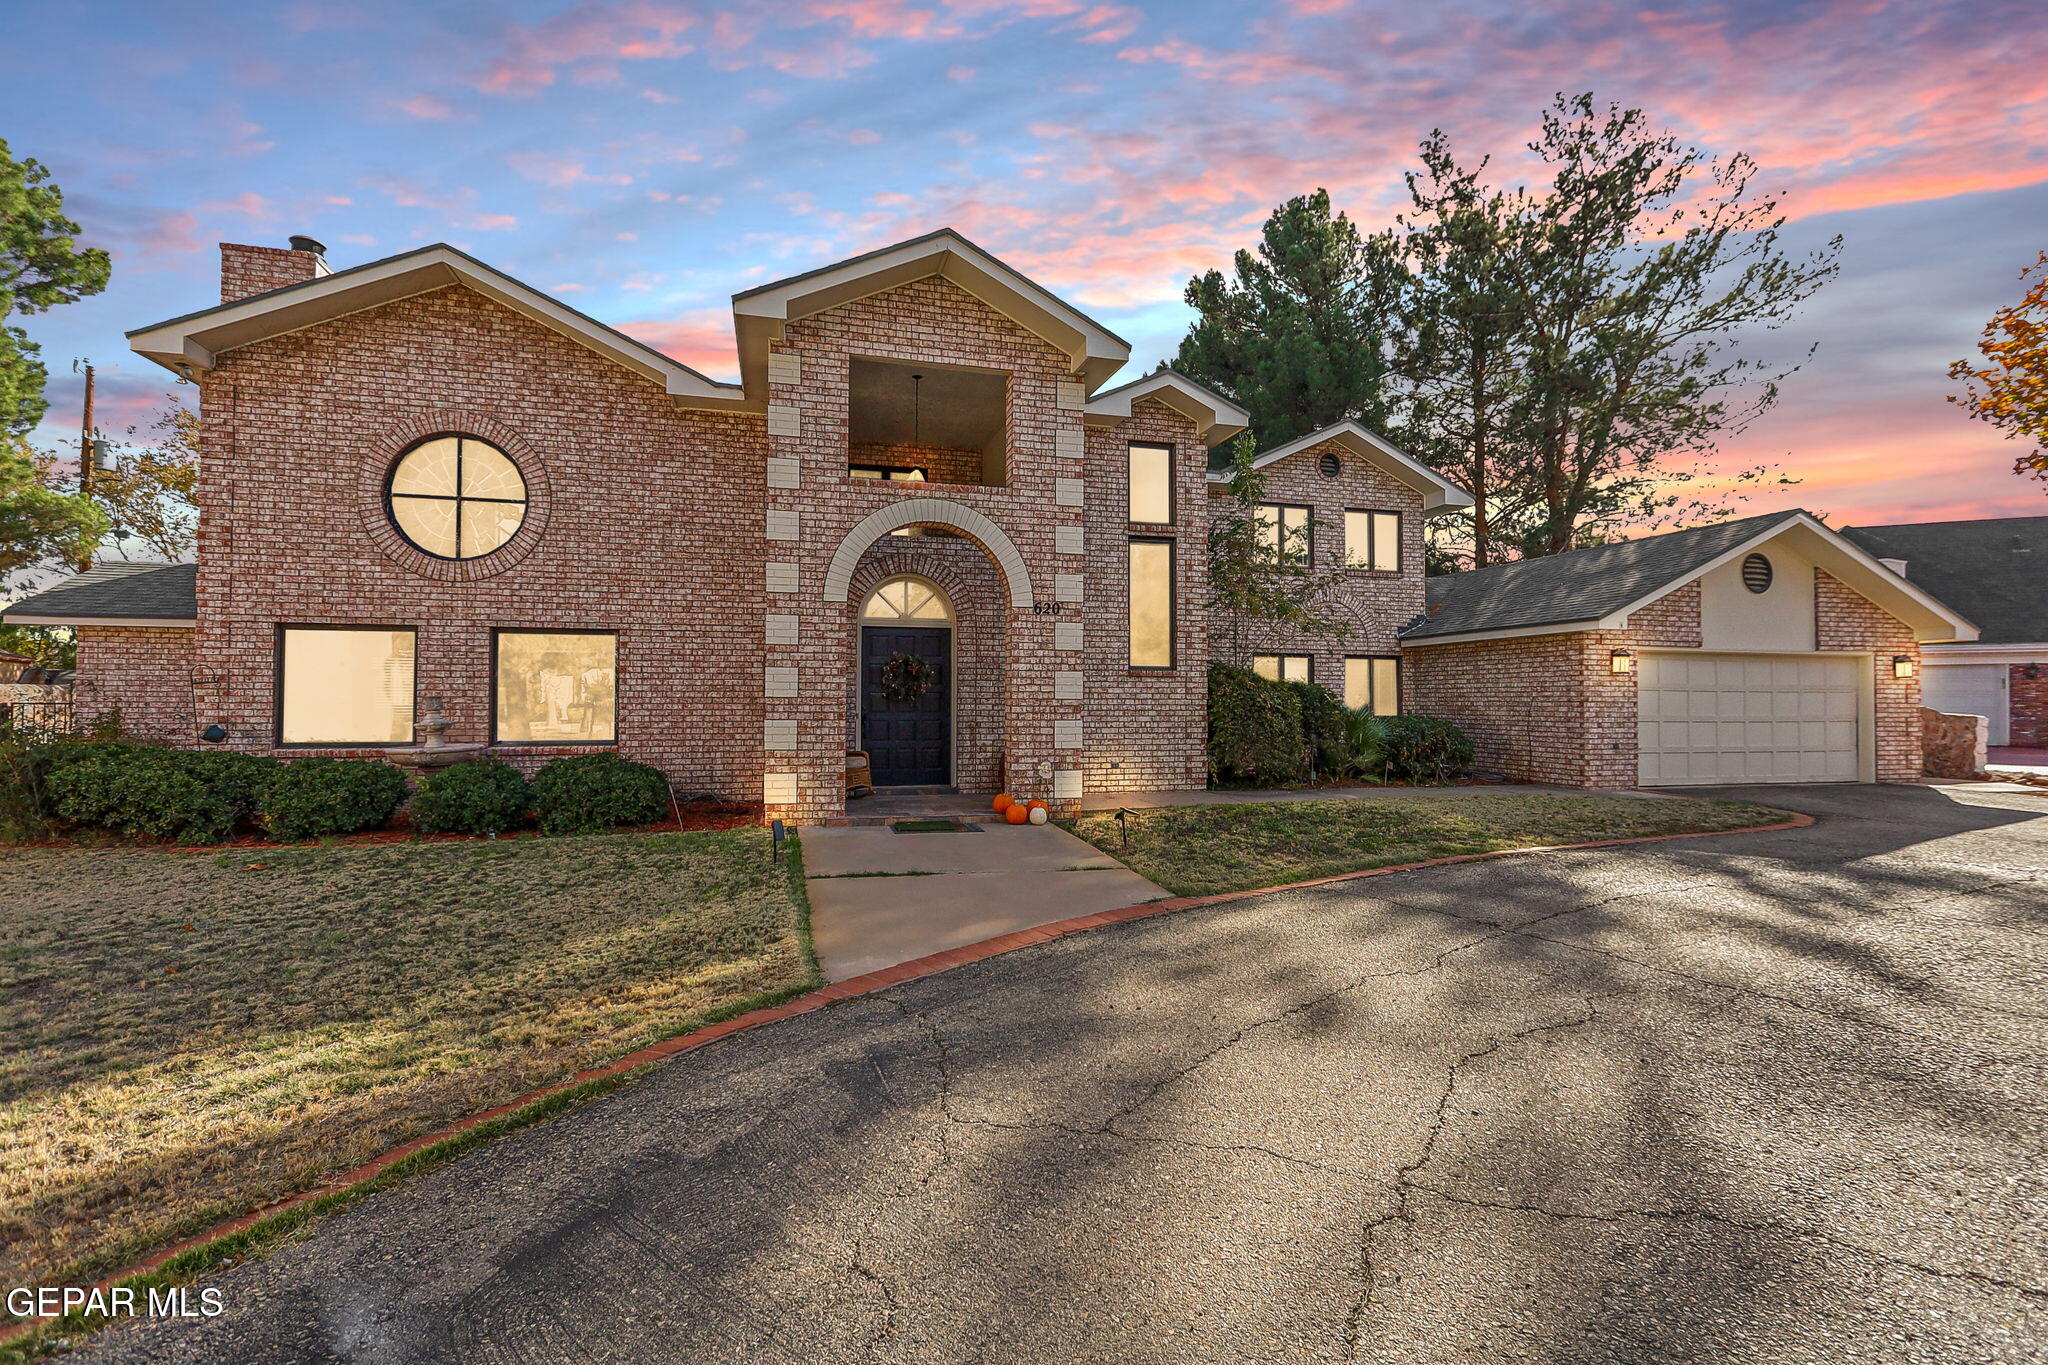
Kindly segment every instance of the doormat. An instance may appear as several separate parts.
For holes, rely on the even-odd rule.
[[[912,834],[938,832],[980,832],[980,826],[950,819],[935,818],[892,821],[891,827],[894,832],[901,834]]]

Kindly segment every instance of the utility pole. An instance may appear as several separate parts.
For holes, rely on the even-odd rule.
[[[95,459],[94,410],[95,387],[94,366],[88,361],[83,365],[84,383],[83,410],[79,457],[80,491],[89,502],[91,498]],[[76,566],[81,573],[92,568],[92,548],[87,548]]]

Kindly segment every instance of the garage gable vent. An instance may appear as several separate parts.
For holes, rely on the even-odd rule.
[[[1773,568],[1768,558],[1760,553],[1752,553],[1743,560],[1741,575],[1745,586],[1750,592],[1760,594],[1765,592],[1770,588],[1773,578]]]

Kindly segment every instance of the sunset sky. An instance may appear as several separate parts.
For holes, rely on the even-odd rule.
[[[75,356],[101,364],[106,429],[144,419],[171,379],[127,352],[122,331],[215,301],[218,240],[280,244],[294,231],[324,239],[338,268],[444,239],[717,377],[734,373],[729,297],[735,290],[950,224],[1134,341],[1132,376],[1171,354],[1188,321],[1180,293],[1190,273],[1226,263],[1278,201],[1321,185],[1367,227],[1382,224],[1397,205],[1416,142],[1435,125],[1512,178],[1540,108],[1560,89],[1628,103],[1711,152],[1749,151],[1786,196],[1795,246],[1844,235],[1844,274],[1757,354],[1790,357],[1820,343],[1774,413],[1730,446],[1729,464],[1776,461],[1805,482],[1757,505],[1803,504],[1844,523],[2048,513],[2048,486],[2012,475],[2013,447],[1945,402],[1946,374],[2048,239],[2048,12],[2035,0],[1607,4],[1558,0],[1096,4],[1081,0],[537,3],[29,4],[3,0],[14,58],[0,94],[0,138],[50,166],[87,241],[111,249],[115,276],[105,295],[25,322],[53,372],[51,441],[76,429]]]

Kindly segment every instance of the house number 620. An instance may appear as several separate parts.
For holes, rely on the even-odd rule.
[[[1033,609],[1036,615],[1058,615],[1062,613],[1063,604],[1056,602],[1036,602]]]

